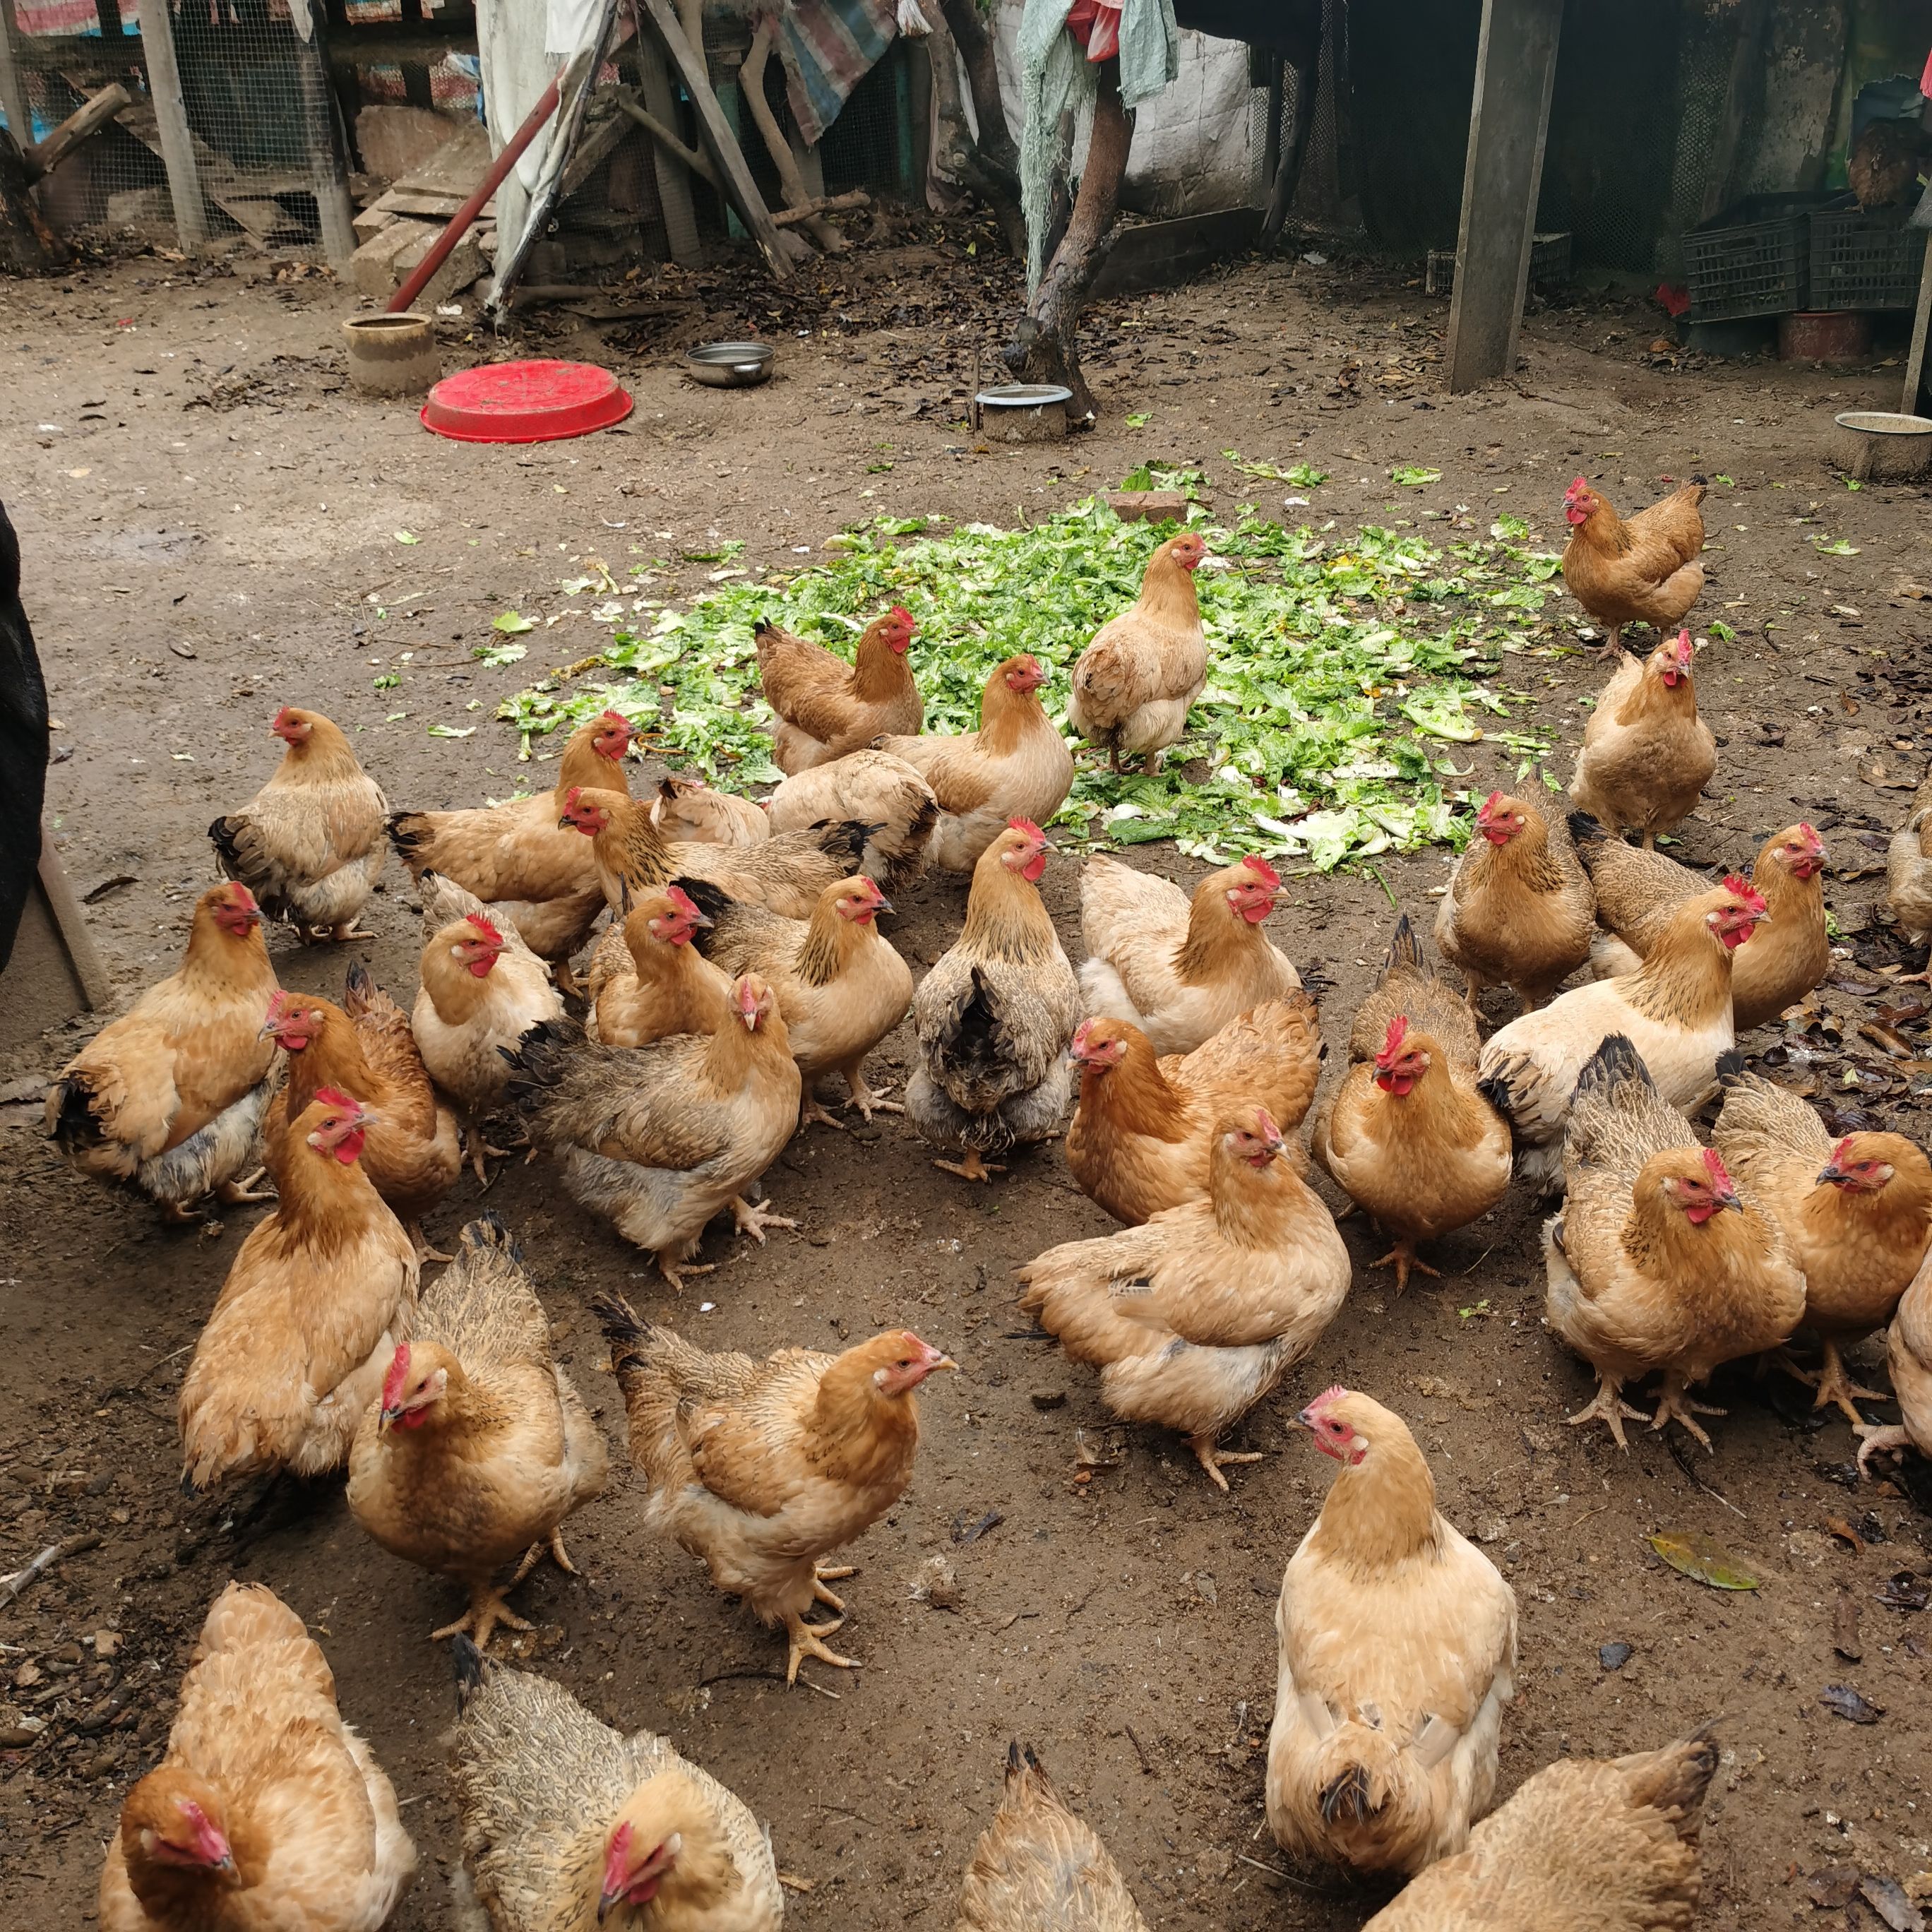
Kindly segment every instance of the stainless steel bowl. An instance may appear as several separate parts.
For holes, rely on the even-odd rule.
[[[771,345],[754,341],[715,343],[700,346],[688,352],[686,358],[686,372],[694,380],[706,386],[722,388],[742,388],[758,386],[770,378],[774,352]]]

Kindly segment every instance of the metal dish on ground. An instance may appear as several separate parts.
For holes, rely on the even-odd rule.
[[[710,343],[694,348],[686,356],[686,373],[694,380],[710,387],[743,388],[763,384],[771,375],[774,352],[770,345],[754,341]]]
[[[1023,442],[1057,440],[1067,433],[1067,406],[1072,399],[1072,391],[1059,385],[1015,383],[995,386],[979,391],[974,400],[982,433],[995,440]]]
[[[1834,464],[1857,481],[1912,481],[1924,475],[1932,460],[1932,418],[1886,412],[1852,411],[1836,416],[1829,452]]]

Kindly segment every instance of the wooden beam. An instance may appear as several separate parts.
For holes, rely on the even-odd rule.
[[[38,884],[74,977],[89,1008],[98,1010],[112,1003],[112,985],[86,926],[83,910],[66,878],[52,838],[44,821],[38,875]]]
[[[686,146],[650,112],[626,96],[618,101],[619,110],[650,134],[656,147],[716,188],[720,188],[718,176],[708,157]]]
[[[784,200],[791,211],[804,211],[814,197],[765,97],[764,81],[767,60],[775,40],[776,28],[769,16],[759,22],[739,72],[740,97],[758,130],[778,172]],[[800,214],[800,221],[818,247],[827,253],[841,252],[848,245],[836,229],[821,218]]]
[[[1562,0],[1484,0],[1460,224],[1456,274],[1447,344],[1449,392],[1457,394],[1513,372],[1528,274],[1562,14]]]
[[[31,140],[32,134],[31,116],[15,51],[15,29],[13,8],[4,0],[0,0],[0,111],[4,111],[9,130],[23,150]]]
[[[76,146],[132,104],[132,96],[117,82],[94,94],[41,141],[24,150],[22,158],[32,178],[38,178],[56,169]]]
[[[653,167],[671,260],[680,266],[700,266],[704,255],[686,169],[698,172],[716,188],[718,184],[708,160],[693,154],[673,132],[676,107],[662,46],[640,28],[634,44],[644,106],[632,115],[652,134]]]
[[[207,242],[208,232],[191,132],[187,117],[172,30],[169,0],[139,0],[139,19],[148,67],[149,89],[176,219],[178,243],[184,250],[193,250]]]
[[[693,102],[705,143],[718,168],[728,198],[758,245],[775,280],[789,280],[792,270],[775,224],[750,172],[742,151],[708,80],[701,55],[694,51],[668,0],[638,0],[640,22],[653,32]]]
[[[1932,333],[1932,242],[1928,244],[1924,262],[1910,351],[1906,360],[1901,411],[1906,415],[1918,415],[1920,392],[1925,372],[1929,333]]]

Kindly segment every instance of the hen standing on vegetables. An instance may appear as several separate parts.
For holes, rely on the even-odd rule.
[[[984,1156],[1048,1138],[1060,1125],[1069,1090],[1064,1052],[1072,1030],[1078,993],[1074,976],[1036,888],[1052,846],[1036,824],[1016,818],[988,847],[975,868],[962,934],[920,985],[912,1007],[920,1060],[907,1084],[905,1109],[913,1125],[932,1144],[964,1150],[963,1161],[936,1160],[934,1166],[974,1181],[1004,1169]]]
[[[486,1181],[485,1155],[502,1155],[484,1142],[481,1119],[502,1100],[508,1076],[504,1057],[538,1024],[563,1018],[563,1000],[543,963],[524,942],[512,925],[500,928],[472,895],[430,872],[422,879],[427,940],[421,957],[419,991],[412,1010],[412,1032],[425,1066],[435,1082],[464,1109],[468,1118],[470,1156],[479,1184]]]
[[[587,842],[608,903],[619,917],[645,895],[659,891],[674,881],[704,881],[743,901],[764,905],[786,917],[808,918],[825,886],[850,874],[875,827],[855,821],[818,824],[806,830],[774,836],[757,846],[739,847],[667,842],[652,821],[649,806],[614,794],[587,790],[566,794],[562,820]]]
[[[1258,1453],[1219,1451],[1216,1441],[1306,1355],[1340,1309],[1350,1283],[1350,1259],[1328,1210],[1298,1176],[1281,1132],[1264,1108],[1220,1121],[1211,1158],[1208,1198],[1156,1214],[1144,1226],[1051,1249],[1018,1271],[1023,1310],[1058,1337],[1070,1358],[1101,1367],[1102,1396],[1111,1412],[1127,1420],[1156,1423],[1180,1430],[1208,1476],[1226,1492],[1221,1462],[1260,1460]]]
[[[1694,1107],[1714,1090],[1718,1059],[1736,1044],[1730,995],[1733,958],[1765,917],[1764,901],[1747,883],[1735,877],[1676,908],[1647,958],[1634,974],[1574,988],[1541,1010],[1525,1014],[1491,1036],[1479,1059],[1479,1090],[1510,1123],[1516,1141],[1518,1176],[1538,1189],[1549,1189],[1562,1171],[1562,1136],[1578,1075],[1606,1038],[1622,1033],[1634,1043],[1664,1102],[1672,1106]]]
[[[1680,632],[1674,641],[1666,640],[1646,659],[1624,657],[1599,695],[1587,726],[1568,794],[1576,806],[1612,832],[1636,830],[1646,850],[1652,849],[1658,834],[1671,831],[1690,814],[1716,767],[1715,742],[1709,728],[1700,718],[1691,669],[1693,651],[1688,632]]]
[[[1750,875],[1753,887],[1766,902],[1766,927],[1733,962],[1732,992],[1734,1028],[1738,1034],[1774,1019],[1822,981],[1830,966],[1830,950],[1821,878],[1827,855],[1823,844],[1810,824],[1800,823],[1772,836],[1760,850]],[[1708,879],[1659,853],[1640,850],[1606,835],[1594,820],[1579,812],[1570,821],[1580,857],[1592,877],[1602,931],[1592,945],[1592,967],[1600,979],[1635,971],[1652,950],[1679,904],[1711,889]]]
[[[1266,1768],[1267,1822],[1282,1849],[1364,1872],[1412,1873],[1460,1850],[1494,1790],[1503,1706],[1513,1697],[1516,1646],[1516,1602],[1493,1564],[1437,1512],[1432,1475],[1408,1430],[1397,1417],[1364,1396],[1336,1387],[1321,1395],[1300,1416],[1320,1450],[1342,1466],[1318,1516],[1287,1564],[1276,1612],[1280,1676]]]
[[[1246,858],[1202,880],[1190,898],[1174,884],[1102,856],[1088,860],[1081,880],[1082,935],[1089,955],[1078,974],[1082,1002],[1088,1015],[1125,1019],[1144,1032],[1158,1055],[1190,1053],[1237,1017],[1263,1002],[1286,999],[1301,987],[1295,968],[1261,930],[1284,890],[1275,869],[1259,857]]]
[[[1804,1310],[1804,1280],[1775,1221],[1739,1196],[1718,1150],[1700,1146],[1683,1114],[1664,1101],[1628,1038],[1612,1035],[1580,1072],[1565,1142],[1566,1203],[1544,1228],[1549,1326],[1598,1371],[1600,1391],[1593,1402],[1568,1419],[1573,1426],[1601,1419],[1624,1448],[1623,1418],[1648,1420],[1659,1431],[1673,1418],[1708,1450],[1710,1440],[1694,1417],[1726,1412],[1696,1403],[1688,1392],[1725,1363],[1778,1346],[1789,1336]],[[1663,1372],[1662,1396],[1650,1419],[1623,1400],[1622,1386],[1656,1370]]]
[[[785,778],[766,803],[772,832],[800,831],[824,820],[856,820],[873,826],[856,868],[892,892],[912,884],[925,870],[939,818],[939,801],[924,776],[904,760],[885,752],[863,749]]]
[[[929,849],[932,861],[945,869],[970,872],[1005,824],[1018,818],[1045,824],[1060,809],[1071,788],[1075,770],[1071,751],[1047,715],[1038,693],[1049,675],[1036,658],[1024,655],[1006,659],[989,674],[982,692],[979,730],[957,736],[883,736],[873,746],[916,769],[930,785],[940,812]]]
[[[1351,1070],[1313,1126],[1314,1157],[1393,1239],[1394,1247],[1373,1266],[1395,1266],[1397,1294],[1405,1292],[1412,1269],[1435,1277],[1439,1271],[1416,1257],[1416,1245],[1466,1226],[1493,1208],[1506,1190],[1512,1166],[1509,1126],[1476,1089],[1480,1040],[1468,1007],[1427,969],[1407,915],[1400,918],[1377,986],[1357,1013],[1350,1042]]]
[[[784,1908],[767,1835],[740,1798],[661,1737],[644,1730],[626,1736],[598,1720],[566,1690],[549,1679],[496,1664],[460,1636],[454,1647],[460,1712],[451,1742],[451,1775],[462,1833],[462,1863],[452,1886],[466,1932],[592,1932],[606,1924],[621,1932],[778,1932]]]
[[[1823,1364],[1815,1377],[1786,1360],[1782,1364],[1817,1388],[1816,1407],[1834,1403],[1857,1429],[1864,1425],[1853,1399],[1886,1400],[1880,1393],[1857,1386],[1846,1371],[1839,1351],[1886,1324],[1924,1257],[1932,1233],[1932,1163],[1914,1143],[1896,1133],[1856,1132],[1833,1142],[1816,1113],[1793,1093],[1757,1076],[1727,1074],[1726,1097],[1712,1138],[1726,1162],[1778,1224],[1805,1285],[1802,1330],[1822,1344]]]
[[[1298,992],[1242,1016],[1190,1054],[1157,1058],[1145,1035],[1127,1022],[1103,1017],[1083,1021],[1075,1032],[1070,1055],[1080,1070],[1078,1102],[1065,1142],[1068,1167],[1083,1190],[1114,1218],[1131,1224],[1207,1194],[1212,1151],[1224,1118],[1241,1109],[1264,1106],[1284,1133],[1293,1132],[1314,1100],[1324,1052],[1315,1004]]]
[[[178,1407],[185,1484],[200,1491],[232,1475],[286,1471],[304,1478],[326,1473],[344,1463],[364,1406],[376,1400],[398,1343],[410,1338],[415,1318],[420,1268],[413,1244],[362,1170],[359,1160],[370,1118],[352,1098],[324,1088],[268,1149],[278,1204],[242,1241],[180,1388]]]
[[[1704,584],[1704,568],[1698,559],[1704,543],[1704,524],[1699,508],[1708,486],[1699,478],[1625,520],[1580,476],[1564,494],[1564,514],[1572,531],[1562,557],[1562,572],[1570,593],[1608,633],[1601,654],[1606,661],[1620,652],[1622,630],[1631,622],[1643,622],[1660,631],[1679,622],[1699,596]]]
[[[696,934],[712,923],[681,888],[674,886],[644,898],[601,944],[592,958],[588,987],[594,1010],[586,1027],[591,1038],[609,1046],[639,1047],[676,1034],[714,1032],[721,1019],[730,983],[728,976],[703,957],[692,942]]]
[[[623,1300],[602,1296],[593,1302],[611,1347],[612,1365],[628,1413],[632,1460],[651,1485],[646,1522],[704,1562],[716,1586],[744,1600],[766,1626],[783,1623],[789,1635],[788,1684],[807,1654],[838,1667],[854,1667],[823,1642],[844,1620],[808,1625],[803,1617],[815,1600],[842,1614],[845,1606],[825,1586],[853,1571],[823,1567],[818,1559],[855,1539],[898,1501],[909,1486],[920,1433],[914,1392],[930,1373],[957,1365],[910,1332],[889,1330],[834,1356],[799,1348],[782,1348],[762,1362],[739,1353],[706,1353],[663,1327],[643,1327]]]
[[[278,768],[262,789],[239,812],[214,820],[208,830],[224,872],[248,886],[266,914],[295,922],[304,943],[368,938],[356,922],[388,856],[382,835],[387,802],[381,790],[363,770],[342,730],[320,713],[284,706],[269,728],[286,747]]]
[[[882,734],[916,734],[922,729],[924,707],[907,657],[916,627],[908,611],[896,606],[869,624],[860,638],[850,666],[827,650],[766,622],[758,624],[754,633],[762,694],[774,714],[773,760],[788,776],[835,760],[866,746]]]
[[[375,1932],[387,1922],[416,1870],[416,1851],[401,1824],[394,1790],[362,1738],[340,1718],[328,1664],[298,1616],[264,1586],[231,1582],[211,1607],[185,1678],[163,1763],[129,1790],[100,1877],[98,1900],[99,1932]]]
[[[901,1103],[883,1099],[866,1083],[863,1058],[904,1018],[914,991],[911,970],[874,923],[892,906],[871,879],[859,875],[826,888],[808,922],[783,919],[760,907],[743,905],[698,881],[691,884],[710,916],[706,935],[694,943],[709,959],[728,974],[754,970],[773,986],[802,1080],[801,1126],[814,1121],[844,1128],[817,1100],[812,1086],[820,1074],[836,1070],[845,1079],[853,1106],[869,1121],[874,1111],[904,1112]]]
[[[1368,1924],[1364,1932],[1686,1932],[1700,1896],[1700,1847],[1703,1804],[1720,1758],[1717,1744],[1702,1734],[1658,1750],[1605,1760],[1562,1758],[1528,1779],[1505,1804],[1472,1829],[1467,1849],[1429,1868]]]
[[[260,929],[262,915],[247,886],[232,883],[208,889],[196,900],[182,967],[144,993],[128,1013],[107,1024],[52,1083],[45,1106],[46,1127],[76,1168],[100,1178],[130,1180],[159,1204],[169,1220],[187,1221],[188,1206],[212,1190],[229,1202],[255,1199],[238,1179],[259,1162],[262,1122],[272,1096],[275,1046],[262,1037],[262,1019],[277,984]]]
[[[980,1835],[965,1880],[955,1932],[1148,1932],[1124,1877],[1096,1833],[1059,1797],[1032,1748],[1010,1744],[1001,1801],[994,1820]]]
[[[523,1267],[521,1252],[495,1216],[485,1216],[463,1229],[458,1257],[421,1300],[413,1338],[398,1346],[386,1371],[380,1397],[364,1412],[351,1450],[347,1496],[350,1509],[371,1537],[393,1554],[463,1583],[471,1599],[464,1616],[431,1634],[436,1640],[465,1633],[482,1649],[499,1621],[518,1630],[532,1627],[508,1610],[491,1577],[501,1566],[524,1558],[506,1590],[521,1582],[546,1548],[561,1569],[575,1575],[561,1540],[564,1519],[602,1491],[608,1466],[604,1443],[574,1385],[552,1355],[549,1322]]]
[[[349,1012],[314,995],[280,993],[273,997],[262,1031],[289,1055],[287,1081],[268,1108],[264,1133],[272,1144],[325,1087],[356,1096],[372,1111],[361,1161],[377,1192],[405,1226],[422,1259],[449,1259],[430,1247],[419,1222],[455,1183],[462,1169],[462,1151],[454,1114],[440,1102],[405,1016],[358,963],[349,970],[346,994]]]
[[[716,1032],[707,1036],[677,1035],[634,1050],[589,1044],[571,1024],[547,1024],[532,1031],[510,1059],[512,1098],[524,1118],[532,1144],[562,1155],[566,1187],[580,1203],[612,1222],[623,1237],[653,1253],[666,1282],[679,1289],[683,1274],[711,1271],[689,1262],[712,1216],[729,1207],[738,1230],[763,1244],[765,1229],[797,1224],[743,1198],[784,1147],[796,1126],[802,1082],[776,994],[763,980],[747,976],[731,986]]]
[[[532,953],[562,968],[560,977],[568,982],[569,960],[586,941],[604,899],[592,856],[572,831],[559,826],[565,799],[573,788],[594,787],[628,796],[622,762],[636,734],[626,718],[608,710],[578,728],[566,743],[553,789],[486,807],[438,812],[398,812],[388,820],[389,837],[412,875],[422,883],[433,872],[472,895],[498,927],[513,927]]]
[[[1119,772],[1124,755],[1142,758],[1144,773],[1158,770],[1162,752],[1184,735],[1190,707],[1206,682],[1207,653],[1193,575],[1207,553],[1204,538],[1190,530],[1157,546],[1147,566],[1140,596],[1128,609],[1104,625],[1078,659],[1072,674],[1069,721],[1090,742],[1108,750],[1112,770]]]
[[[1548,1000],[1563,980],[1588,962],[1594,928],[1592,890],[1564,830],[1552,827],[1540,810],[1526,800],[1492,791],[1475,815],[1476,835],[1458,860],[1436,914],[1434,934],[1438,950],[1463,975],[1471,1012],[1480,1019],[1480,995],[1489,985],[1508,984],[1528,1011]]]

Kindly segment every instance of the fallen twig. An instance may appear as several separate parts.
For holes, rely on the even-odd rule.
[[[38,1578],[52,1571],[72,1556],[98,1547],[103,1540],[99,1533],[86,1532],[44,1547],[22,1569],[0,1578],[0,1603],[12,1603]]]

